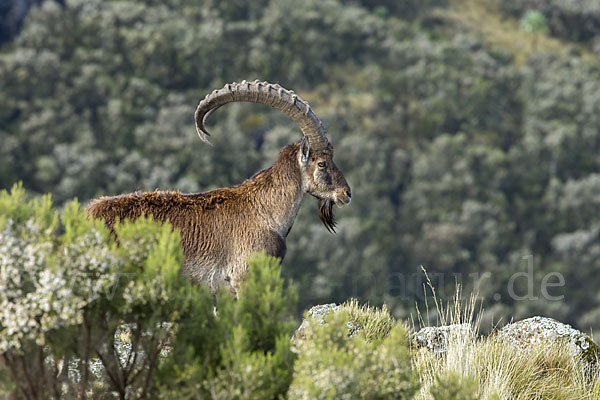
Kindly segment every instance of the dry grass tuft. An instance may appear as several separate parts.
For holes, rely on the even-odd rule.
[[[495,340],[493,334],[483,337],[477,335],[480,321],[478,317],[476,296],[471,296],[467,302],[462,302],[459,288],[453,301],[446,305],[441,304],[435,297],[435,290],[431,287],[434,292],[434,301],[442,325],[459,324],[471,324],[473,334],[463,335],[448,335],[446,342],[446,352],[442,354],[431,352],[424,348],[413,351],[412,357],[413,367],[418,373],[421,381],[421,390],[415,398],[419,400],[455,399],[514,400],[549,399],[563,400],[600,399],[600,376],[598,368],[593,368],[583,359],[571,356],[567,346],[550,346],[541,344],[525,350],[508,343]],[[443,397],[439,397],[439,393],[445,393]]]
[[[366,305],[359,305],[358,300],[354,299],[350,300],[340,305],[340,311],[348,312],[349,320],[357,324],[361,329],[361,333],[367,341],[379,341],[387,337],[393,327],[395,322],[389,311],[385,305],[381,308],[377,308]]]

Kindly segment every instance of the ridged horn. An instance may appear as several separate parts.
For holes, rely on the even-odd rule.
[[[300,128],[302,132],[308,139],[311,148],[317,151],[326,149],[328,142],[325,130],[321,121],[314,113],[307,102],[300,99],[293,91],[285,89],[277,84],[272,84],[256,80],[250,83],[245,81],[238,83],[234,82],[226,85],[221,89],[214,91],[206,96],[199,104],[195,113],[195,120],[197,132],[201,140],[210,145],[208,138],[209,134],[205,127],[206,120],[216,109],[230,102],[253,102],[268,105],[288,115]]]

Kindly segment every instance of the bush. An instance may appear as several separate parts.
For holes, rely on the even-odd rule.
[[[0,301],[2,312],[0,319],[0,352],[3,366],[0,387],[20,398],[96,397],[101,393],[112,392],[122,398],[143,397],[152,387],[152,378],[169,342],[176,333],[180,323],[191,315],[212,315],[212,298],[206,290],[192,285],[180,277],[179,270],[182,260],[178,234],[167,225],[161,226],[146,219],[120,225],[117,229],[122,245],[118,248],[100,221],[89,221],[76,201],[69,203],[61,214],[54,210],[49,196],[29,200],[22,187],[15,185],[11,192],[0,191],[0,247],[2,271],[0,278]]]
[[[226,291],[218,295],[218,312],[210,332],[194,329],[179,332],[172,356],[161,367],[161,398],[168,399],[222,398],[231,399],[276,399],[285,395],[292,379],[293,368],[296,355],[292,352],[290,338],[295,326],[292,316],[296,306],[297,297],[293,287],[284,288],[284,282],[280,275],[280,263],[278,259],[266,256],[264,252],[249,261],[249,274],[235,301]]]
[[[352,318],[347,311],[342,310],[326,318],[327,324],[322,326],[314,321],[307,326],[306,339],[299,344],[299,357],[295,365],[294,376],[288,395],[288,399],[410,399],[419,389],[418,379],[411,368],[407,332],[400,324],[396,324],[391,330],[388,336],[379,341],[368,341],[362,334],[349,339],[346,324]]]
[[[101,221],[88,220],[77,201],[70,202],[61,214],[54,210],[49,196],[30,200],[22,187],[16,184],[10,192],[0,191],[0,394],[26,399],[93,398],[116,396],[122,399],[147,398],[277,398],[285,394],[291,381],[295,357],[289,339],[294,325],[291,317],[296,305],[294,289],[284,287],[278,259],[261,255],[249,262],[250,270],[247,283],[235,302],[227,292],[218,295],[219,312],[215,315],[212,296],[207,288],[194,285],[180,275],[182,257],[178,234],[168,224],[162,225],[143,218],[116,226],[121,245],[117,246]]]

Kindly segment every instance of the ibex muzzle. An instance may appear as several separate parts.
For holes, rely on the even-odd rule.
[[[112,233],[116,219],[135,219],[142,215],[150,215],[156,220],[169,222],[181,232],[181,242],[185,257],[184,274],[197,282],[208,282],[214,292],[222,284],[230,285],[233,292],[237,291],[247,272],[247,259],[254,252],[266,250],[267,254],[283,258],[286,250],[285,240],[292,226],[305,192],[319,198],[319,216],[328,230],[334,233],[335,223],[332,211],[333,203],[341,207],[351,202],[351,190],[342,173],[333,161],[333,148],[320,121],[308,105],[293,92],[276,85],[258,81],[250,82],[226,84],[223,89],[214,91],[201,101],[195,113],[196,128],[201,139],[208,144],[208,134],[204,125],[208,116],[218,108],[230,102],[256,102],[276,108],[294,120],[302,131],[304,137],[294,144],[282,149],[274,165],[256,174],[239,185],[202,193],[188,194],[160,191],[105,197],[93,201],[88,207],[88,214],[95,218],[103,218]]]

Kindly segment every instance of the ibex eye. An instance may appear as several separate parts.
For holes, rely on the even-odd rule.
[[[323,162],[318,162],[318,167],[323,169],[324,168],[325,168],[327,164],[325,163],[327,162],[325,162],[321,161]]]

